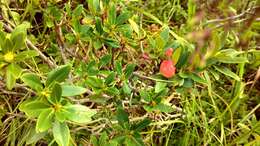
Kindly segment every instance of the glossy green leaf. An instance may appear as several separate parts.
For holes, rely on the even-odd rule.
[[[125,73],[125,78],[128,79],[132,74],[134,70],[136,65],[134,64],[129,64],[126,66]]]
[[[41,132],[37,133],[35,127],[32,127],[29,132],[28,138],[26,139],[26,143],[27,145],[32,144],[38,142],[38,141],[46,136],[47,132]]]
[[[8,90],[10,90],[14,87],[16,83],[16,79],[12,73],[11,72],[8,66],[6,73],[6,86]]]
[[[102,35],[104,31],[103,30],[102,22],[101,18],[97,17],[95,19],[96,23],[95,27],[97,31],[100,35]]]
[[[118,75],[122,75],[123,74],[122,65],[120,61],[116,60],[115,65],[115,69]]]
[[[13,63],[11,64],[7,67],[7,71],[8,69],[10,73],[17,79],[22,75],[22,71],[23,71],[21,67],[18,65]]]
[[[110,25],[114,25],[116,22],[116,9],[115,4],[110,4],[112,5],[109,10],[108,15],[108,21]]]
[[[120,93],[120,91],[115,87],[110,87],[106,89],[106,93],[109,95],[113,95],[111,96],[115,95],[119,95]]]
[[[129,123],[128,113],[121,107],[118,107],[116,112],[116,116],[118,121],[120,125],[123,125],[125,123]]]
[[[90,137],[90,141],[93,146],[100,146],[98,140],[96,136],[92,135]]]
[[[161,103],[157,104],[154,108],[156,110],[160,110],[158,111],[169,113],[169,112],[173,112],[174,110],[171,106]]]
[[[188,76],[194,81],[202,84],[207,84],[207,81],[201,77],[194,73],[192,73]]]
[[[155,93],[159,93],[160,92],[166,88],[167,83],[161,82],[156,82],[155,89]]]
[[[106,77],[105,82],[105,84],[108,85],[112,83],[115,79],[116,75],[114,72],[112,72]]]
[[[126,136],[125,143],[123,143],[127,146],[144,146],[138,142],[138,141],[133,138],[135,137],[129,136],[127,138]]]
[[[6,85],[9,90],[10,90],[15,86],[16,80],[17,79],[21,76],[22,72],[22,68],[19,66],[13,63],[11,64],[7,67],[6,74]]]
[[[41,112],[37,120],[36,127],[36,131],[39,132],[43,132],[47,130],[52,127],[53,120],[54,114],[54,110],[51,108],[47,108],[49,109],[46,109],[42,111]]]
[[[13,48],[14,50],[21,49],[24,47],[25,47],[26,33],[27,29],[30,27],[30,23],[26,22],[25,22],[21,24],[16,27],[11,34],[11,40],[13,44]]]
[[[87,0],[88,4],[88,8],[89,8],[91,12],[95,14],[100,11],[100,5],[99,0]]]
[[[151,122],[151,120],[147,118],[143,120],[135,125],[134,125],[133,129],[136,131],[140,131],[148,126]]]
[[[160,34],[161,38],[166,42],[168,41],[169,37],[169,27],[165,27]]]
[[[80,16],[83,11],[84,8],[82,4],[79,4],[73,11],[73,15],[72,13],[73,17],[77,17],[76,18]]]
[[[109,140],[108,136],[106,132],[103,132],[100,137],[99,140],[99,145],[104,146],[102,145],[107,145]]]
[[[2,49],[4,53],[11,52],[13,52],[13,45],[12,41],[8,38],[5,38],[5,41],[1,43],[2,45]]]
[[[145,100],[147,102],[151,102],[152,101],[152,97],[150,96],[149,92],[145,91],[146,90],[141,90],[140,93],[141,98]]]
[[[67,105],[62,108],[65,110],[66,110],[66,115],[67,119],[77,123],[86,123],[91,121],[92,120],[91,117],[96,114],[96,110],[90,109],[88,107],[81,105],[76,104],[74,105]]]
[[[45,84],[47,87],[51,85],[54,82],[63,82],[68,76],[71,68],[70,65],[65,65],[61,66],[55,69],[49,73]]]
[[[112,58],[112,55],[110,54],[106,54],[108,55],[105,55],[100,59],[99,66],[102,67],[110,63]]]
[[[26,101],[25,101],[19,106],[19,110],[23,112],[29,117],[38,117],[40,113],[44,110],[48,109],[52,106],[51,105],[45,102],[37,100],[33,101],[35,100],[28,100]]]
[[[34,50],[29,50],[21,52],[16,55],[15,60],[17,62],[24,61],[22,60],[28,59],[33,57],[38,56],[38,52]]]
[[[56,111],[55,114],[55,118],[60,122],[64,122],[65,121],[67,117],[66,116],[67,112],[66,114],[66,109],[65,111],[62,107],[62,109]]]
[[[105,45],[106,45],[112,48],[120,48],[120,44],[119,41],[116,40],[111,38],[105,38],[104,41]]]
[[[117,17],[116,22],[117,25],[120,25],[126,22],[131,16],[131,14],[130,13],[126,11],[127,12],[123,12]]]
[[[231,71],[231,70],[225,67],[220,67],[214,66],[215,69],[223,74],[232,78],[238,81],[240,81],[241,80],[239,76]]]
[[[74,96],[83,94],[88,90],[85,88],[80,86],[70,85],[62,85],[62,96]]]
[[[59,103],[61,99],[62,91],[61,85],[57,83],[55,83],[52,89],[51,96],[51,98],[50,98],[53,104],[54,103]]]
[[[91,77],[88,77],[85,81],[88,86],[92,88],[103,88],[104,86],[103,79],[98,78],[93,76],[89,76]]]
[[[182,48],[180,47],[175,49],[174,50],[172,57],[172,60],[174,65],[178,63],[180,57],[182,52]]]
[[[70,136],[70,132],[69,128],[65,122],[61,123],[59,122],[55,122],[53,126],[53,133],[54,139],[58,144],[60,146],[69,146]]]
[[[124,93],[128,95],[132,94],[131,93],[131,89],[128,84],[127,81],[124,81],[123,86],[122,88]]]
[[[33,89],[37,91],[41,91],[43,88],[40,78],[35,74],[31,73],[24,73],[21,77],[21,79],[25,84],[26,85]]]
[[[133,20],[132,19],[128,19],[129,22],[131,26],[135,33],[139,36],[140,32],[138,24]]]

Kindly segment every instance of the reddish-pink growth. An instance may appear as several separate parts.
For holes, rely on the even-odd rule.
[[[171,57],[173,53],[173,48],[169,48],[165,51],[165,55],[168,57]]]
[[[175,74],[176,69],[174,65],[172,60],[163,60],[160,66],[160,72],[164,77],[169,78],[173,77]]]
[[[142,56],[143,58],[149,60],[147,59],[151,59],[150,58],[149,54],[145,52],[145,53],[142,54]]]

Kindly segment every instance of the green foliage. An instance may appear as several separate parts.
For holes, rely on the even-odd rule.
[[[225,0],[204,2],[192,0],[183,1],[177,0],[146,1],[142,0],[105,0],[63,1],[59,0],[45,1],[34,0],[30,1],[18,0],[20,1],[1,1],[0,32],[0,145],[57,145],[62,146],[79,145],[108,146],[185,145],[259,145],[260,130],[259,121],[260,96],[259,87],[260,56],[259,47],[259,22],[257,16],[259,2],[255,0],[233,0],[231,4]],[[160,74],[160,65],[163,60],[172,61],[176,71],[174,77],[167,79]],[[166,51],[169,47],[173,49],[172,55],[168,57]]]

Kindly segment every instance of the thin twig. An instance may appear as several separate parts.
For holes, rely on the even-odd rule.
[[[55,31],[57,35],[57,43],[58,43],[61,54],[64,64],[68,63],[67,62],[67,58],[65,54],[66,47],[64,41],[63,33],[62,32],[61,27],[63,23],[63,20],[61,20],[61,22],[57,24],[56,23],[55,21]],[[67,15],[63,16],[66,17],[66,16]]]
[[[254,7],[250,8],[239,14],[234,16],[228,17],[221,19],[215,19],[209,20],[203,25],[207,25],[211,23],[216,23],[232,20],[237,19],[247,14],[251,14],[249,12],[252,10],[259,8],[260,7]]]

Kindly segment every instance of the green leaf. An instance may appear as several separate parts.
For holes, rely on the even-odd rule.
[[[55,83],[52,89],[51,96],[51,98],[50,98],[53,104],[54,103],[59,103],[61,99],[62,91],[61,85],[57,83]]]
[[[227,56],[223,56],[223,57],[214,58],[218,60],[217,61],[224,63],[229,63],[227,64],[236,63],[234,64],[241,63],[248,63],[248,59],[245,57],[234,57],[232,58]]]
[[[112,5],[109,10],[108,15],[108,21],[110,25],[114,25],[116,22],[116,9],[115,4],[110,4]]]
[[[76,104],[74,105],[69,105],[63,106],[63,109],[66,110],[66,115],[67,119],[77,123],[86,123],[91,121],[92,120],[91,117],[96,114],[96,111],[92,109],[89,109],[88,107],[81,105]]]
[[[61,110],[57,110],[55,113],[55,118],[60,122],[64,122],[65,121],[67,117],[66,116],[67,112],[66,114],[67,111],[63,109],[59,109]]]
[[[151,102],[152,101],[152,97],[148,94],[150,93],[144,90],[141,90],[140,93],[141,98],[145,100],[147,102]]]
[[[138,24],[133,20],[132,19],[128,19],[129,22],[131,26],[135,33],[139,36],[140,33]]]
[[[105,38],[104,40],[105,42],[104,43],[108,46],[112,48],[119,48],[120,46],[119,42],[117,40],[110,38]]]
[[[37,120],[36,127],[36,131],[39,132],[43,132],[49,129],[52,125],[54,114],[54,110],[51,108],[47,108],[49,109],[46,109],[42,111],[41,112]]]
[[[108,64],[108,62],[109,64],[112,58],[112,55],[110,54],[106,54],[108,55],[105,55],[100,59],[99,66],[102,67]]]
[[[13,37],[11,41],[13,42],[13,50],[18,50],[24,48],[22,47],[26,47],[25,46],[26,35],[23,33],[19,33],[21,34],[17,34],[17,35]]]
[[[129,78],[132,74],[134,70],[136,65],[134,64],[129,64],[126,66],[125,73],[125,78],[128,79],[129,79]]]
[[[174,65],[178,63],[180,57],[182,52],[182,48],[180,47],[176,49],[175,49],[172,56],[172,60]]]
[[[151,120],[147,118],[143,120],[134,126],[133,129],[136,131],[140,131],[146,127],[151,123]]]
[[[163,49],[167,42],[166,43],[166,39],[165,41],[161,36],[157,36],[155,40],[156,42],[156,48],[161,51],[162,49],[163,51]]]
[[[129,123],[128,113],[126,112],[125,111],[122,107],[118,107],[116,113],[117,121],[118,121],[120,125],[124,125],[124,123]]]
[[[21,70],[20,66],[17,65],[13,63],[11,64],[7,67],[6,74],[6,85],[8,90],[10,90],[15,86],[16,80],[17,79],[21,76],[22,72],[22,68]]]
[[[92,88],[103,88],[104,86],[103,80],[99,78],[92,76],[91,76],[87,78],[85,82],[86,82],[87,85]]]
[[[70,85],[62,85],[62,96],[68,97],[69,96],[74,96],[83,94],[88,90],[85,88],[80,86]]]
[[[97,136],[91,135],[90,140],[91,144],[94,146],[100,146],[98,141],[96,137]]]
[[[166,42],[168,41],[169,37],[169,28],[167,27],[165,27],[160,34],[161,38]]]
[[[117,17],[116,22],[117,23],[115,24],[120,25],[126,22],[131,16],[132,15],[128,12],[123,12]]]
[[[194,73],[192,73],[188,76],[194,81],[202,84],[206,84],[207,86],[207,81],[203,79],[203,78]]]
[[[102,133],[99,139],[99,145],[102,146],[103,146],[107,145],[109,140],[108,136],[106,132],[102,132]]]
[[[110,87],[106,89],[106,93],[110,95],[119,95],[120,93],[120,91],[115,87]]]
[[[215,69],[223,74],[232,78],[238,81],[240,81],[241,80],[239,76],[231,71],[231,70],[225,67],[220,67],[214,66]]]
[[[95,27],[97,31],[100,35],[102,35],[104,31],[103,29],[102,22],[101,18],[97,17],[94,19],[96,20],[96,24]]]
[[[38,117],[42,111],[43,111],[50,108],[51,106],[51,105],[45,102],[36,100],[35,101],[33,100],[34,101],[30,100],[26,100],[28,101],[25,101],[19,106],[19,110],[23,112],[29,117]]]
[[[20,77],[22,74],[22,68],[18,65],[13,63],[11,64],[7,67],[7,71],[8,69],[10,74],[11,73],[16,79],[20,78]]]
[[[113,72],[112,72],[106,77],[105,82],[105,84],[108,85],[112,83],[115,79],[116,74]]]
[[[38,52],[37,52],[34,50],[28,50],[26,51],[20,52],[20,53],[16,55],[15,60],[17,62],[23,61],[23,60],[37,56],[38,56]]]
[[[88,4],[88,8],[89,8],[91,12],[95,14],[100,11],[100,5],[99,0],[87,0]]]
[[[35,131],[35,127],[32,127],[29,132],[29,135],[27,139],[26,138],[26,143],[27,145],[32,144],[37,142],[41,139],[44,138],[47,133],[48,132],[40,132],[38,133]]]
[[[167,113],[175,111],[174,110],[171,106],[161,103],[158,104],[153,108],[162,112],[166,112]]]
[[[136,141],[134,137],[130,136],[129,136],[127,137],[126,138],[124,144],[127,146],[142,146],[144,145],[140,144],[137,140]]]
[[[7,67],[6,76],[6,85],[8,90],[10,90],[14,87],[16,83],[16,79],[12,73],[11,72],[9,67]]]
[[[183,87],[188,88],[192,88],[194,84],[194,81],[193,80],[189,78],[185,78],[184,80]]]
[[[115,69],[117,73],[117,74],[121,76],[123,74],[121,61],[117,60],[116,59],[115,65]]]
[[[101,48],[103,44],[102,43],[99,39],[96,39],[93,43],[94,48],[97,50]]]
[[[4,42],[0,44],[2,44],[2,49],[4,53],[11,52],[13,52],[13,44],[10,39],[6,37]]]
[[[74,19],[74,17],[79,17],[83,11],[84,8],[82,4],[79,4],[73,11],[73,15],[72,13]]]
[[[11,35],[11,41],[13,44],[13,48],[14,50],[21,49],[25,46],[26,34],[26,30],[30,27],[30,23],[26,22],[23,23],[17,26],[14,30]]]
[[[124,93],[128,95],[132,94],[131,93],[131,89],[128,84],[127,81],[124,81],[123,83],[123,87],[122,88]]]
[[[159,93],[160,92],[166,88],[167,83],[161,82],[156,82],[155,89],[155,93]]]
[[[65,65],[61,66],[55,69],[49,73],[45,84],[47,87],[51,85],[54,82],[63,82],[68,76],[71,68],[70,65]]]
[[[69,128],[66,123],[55,122],[53,126],[53,133],[54,139],[58,144],[60,146],[69,146],[70,136],[70,132]]]
[[[183,48],[180,56],[178,60],[178,63],[176,65],[177,68],[181,68],[185,66],[185,64],[186,66],[190,55],[190,53],[184,49]]]
[[[35,74],[31,73],[24,73],[21,77],[21,79],[25,84],[26,85],[33,89],[37,91],[41,91],[43,88],[40,78]]]

